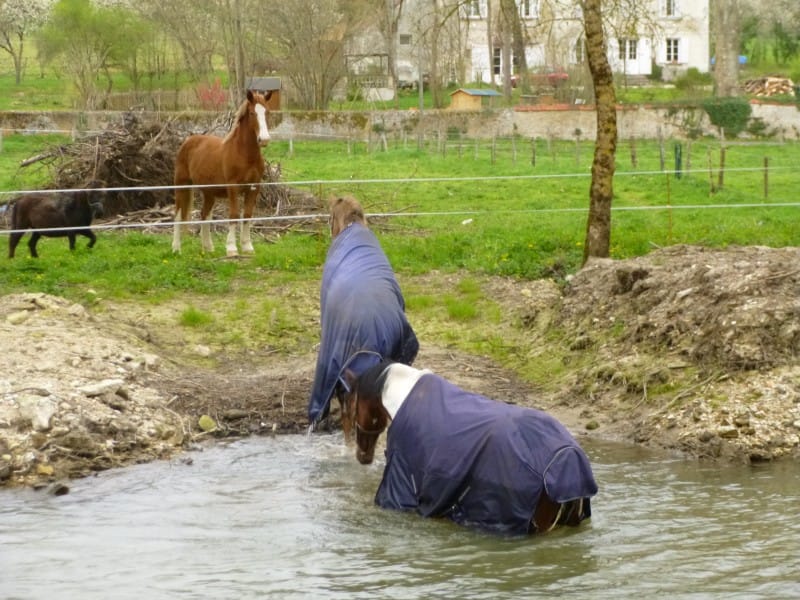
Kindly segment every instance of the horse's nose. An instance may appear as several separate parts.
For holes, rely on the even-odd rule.
[[[268,133],[263,135],[259,135],[258,140],[259,145],[263,147],[264,146],[268,145],[268,144],[270,140],[270,136]]]
[[[367,453],[363,451],[359,448],[356,452],[356,456],[359,463],[366,465],[367,464],[371,464],[373,460],[373,453]]]

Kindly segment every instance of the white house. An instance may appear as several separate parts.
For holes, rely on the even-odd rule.
[[[474,81],[499,84],[503,70],[502,34],[498,31],[500,0],[406,0],[398,28],[397,47],[398,81],[417,81],[420,70],[426,74],[433,59],[437,61],[439,75],[445,83],[452,81],[462,83]],[[671,79],[693,67],[702,72],[709,71],[709,0],[641,0],[641,9],[635,14],[607,14],[606,38],[610,63],[615,72],[631,75],[651,75],[654,64],[661,66],[663,79]],[[524,29],[526,62],[530,70],[561,70],[585,62],[582,15],[576,1],[569,9],[562,0],[514,0]],[[433,38],[436,42],[435,56],[431,51]]]

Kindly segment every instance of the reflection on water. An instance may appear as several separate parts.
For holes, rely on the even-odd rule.
[[[604,598],[673,596],[699,598],[800,598],[800,521],[796,517],[800,496],[800,466],[790,463],[752,467],[705,466],[625,446],[584,441],[600,487],[589,524],[537,538],[506,539],[375,507],[372,500],[383,465],[360,466],[343,446],[340,434],[248,439],[191,454],[192,465],[179,461],[147,464],[72,482],[70,495],[55,497],[27,490],[0,490],[0,598],[137,598],[375,598],[547,597]]]

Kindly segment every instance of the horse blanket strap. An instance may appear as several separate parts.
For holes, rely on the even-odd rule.
[[[324,264],[320,298],[321,320],[321,340],[312,390],[308,405],[309,422],[313,425],[327,416],[330,401],[346,365],[358,375],[384,358],[411,365],[419,348],[416,336],[406,317],[404,299],[393,271],[375,235],[366,226],[355,224],[343,231],[332,241]]]
[[[526,535],[541,494],[544,490],[557,503],[585,497],[582,519],[590,516],[589,499],[598,491],[587,456],[564,426],[553,417],[541,411],[502,403],[463,390],[433,373],[421,377],[398,411],[387,432],[386,465],[375,499],[376,504],[384,508],[415,511],[425,517],[447,517],[460,524],[509,535]]]

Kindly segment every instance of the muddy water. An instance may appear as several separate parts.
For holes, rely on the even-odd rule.
[[[319,435],[248,439],[190,454],[191,464],[180,460],[143,465],[72,482],[70,495],[56,497],[26,490],[0,490],[0,598],[156,599],[161,598],[506,598],[559,597],[580,598],[800,598],[800,465],[787,463],[755,468],[704,466],[626,446],[585,442],[600,488],[591,522],[575,530],[560,531],[541,538],[504,539],[477,533],[446,523],[378,509],[371,503],[382,465],[362,466],[343,450],[340,436]]]

